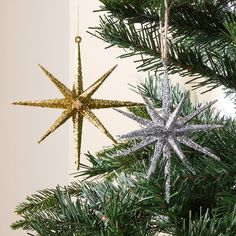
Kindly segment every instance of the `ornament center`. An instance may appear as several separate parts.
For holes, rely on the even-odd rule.
[[[167,129],[164,128],[163,131],[164,136],[168,137],[172,132],[171,130]]]
[[[77,100],[75,100],[72,105],[72,109],[73,108],[78,110],[82,108],[83,104],[81,101]]]

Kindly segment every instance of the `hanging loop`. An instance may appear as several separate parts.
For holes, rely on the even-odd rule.
[[[82,39],[80,36],[76,36],[75,41],[77,43],[81,43]]]

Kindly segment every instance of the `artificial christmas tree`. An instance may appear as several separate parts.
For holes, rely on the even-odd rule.
[[[209,105],[192,104],[188,95],[185,95],[185,103],[180,102],[186,92],[178,86],[171,86],[171,101],[162,98],[162,78],[157,75],[150,75],[144,84],[139,86],[137,91],[151,101],[150,105],[165,116],[165,112],[161,108],[166,108],[165,103],[169,103],[169,110],[173,112],[180,103],[183,108],[178,110],[179,121],[190,114],[196,114],[191,121],[190,127],[208,124],[220,126],[220,129],[211,129],[206,132],[194,132],[189,136],[197,144],[208,148],[202,153],[183,145],[181,148],[188,161],[194,169],[194,176],[182,163],[176,156],[175,152],[167,151],[171,155],[170,178],[171,195],[169,201],[166,201],[165,191],[166,187],[166,177],[165,173],[166,159],[160,159],[153,172],[151,178],[146,178],[154,147],[152,144],[119,158],[119,154],[126,150],[134,147],[140,142],[139,137],[127,141],[123,141],[94,155],[86,154],[91,166],[82,165],[85,169],[79,172],[78,176],[85,176],[87,180],[76,182],[66,187],[39,191],[17,207],[16,211],[23,219],[13,224],[13,229],[22,228],[26,230],[35,231],[40,235],[105,235],[109,236],[118,235],[157,235],[160,231],[180,236],[199,236],[208,235],[215,236],[219,235],[232,236],[236,234],[236,158],[235,154],[236,142],[236,124],[234,119],[223,117],[213,108]],[[209,86],[206,91],[221,85],[225,86],[227,92],[234,100],[235,88],[235,74],[236,70],[235,51],[236,14],[234,10],[234,1],[220,0],[184,0],[168,1],[116,0],[100,0],[104,5],[100,8],[108,12],[101,20],[101,25],[92,33],[112,45],[116,45],[131,50],[125,56],[142,55],[142,60],[139,69],[158,72],[162,72],[163,61],[165,66],[168,54],[168,72],[192,76],[196,83],[201,76],[202,80],[194,87]],[[128,116],[148,125],[152,109],[141,107],[128,108],[132,113],[122,112]],[[162,22],[165,16],[169,9],[169,34],[162,35]],[[219,159],[207,157],[211,152],[215,153]],[[90,181],[92,177],[103,177],[96,181]],[[168,35],[168,45],[162,42],[163,37],[167,41]]]

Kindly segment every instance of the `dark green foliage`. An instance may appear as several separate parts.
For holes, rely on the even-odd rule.
[[[191,236],[232,236],[235,234],[236,230],[236,207],[232,212],[222,215],[217,212],[212,212],[210,216],[208,209],[203,215],[200,208],[199,218],[197,219],[192,219],[191,212],[190,213],[188,222],[184,222],[183,229],[182,233],[181,231],[180,231],[182,235]]]
[[[58,188],[54,191],[54,195],[55,203],[54,207],[49,210],[42,207],[43,201],[38,203],[32,211],[27,207],[35,200],[29,197],[26,202],[19,207],[17,213],[19,209],[24,220],[15,223],[12,227],[15,229],[20,228],[32,230],[36,230],[41,236],[60,235],[105,235],[109,236],[118,235],[146,235],[148,231],[148,224],[153,214],[146,209],[154,207],[149,206],[150,202],[146,196],[148,196],[148,190],[142,190],[137,186],[137,182],[130,178],[121,175],[117,179],[116,183],[107,182],[95,183],[88,182],[76,183],[64,189]],[[157,207],[161,204],[160,198],[156,197],[154,202]],[[45,191],[41,191],[42,198],[46,197]]]
[[[235,64],[236,46],[236,16],[234,8],[229,5],[235,5],[234,1],[224,0],[177,0],[175,1],[169,1],[170,7],[169,63],[169,69],[171,73],[180,73],[183,75],[194,76],[191,81],[195,81],[195,88],[206,86],[206,90],[210,90],[222,85],[226,86],[228,94],[236,91],[236,68]],[[122,57],[141,55],[138,68],[145,71],[150,70],[156,71],[162,67],[160,59],[159,28],[159,22],[163,1],[158,0],[154,1],[143,1],[135,0],[131,1],[109,0],[99,0],[103,3],[102,10],[107,12],[106,16],[101,17],[100,26],[95,28],[91,33],[113,46],[129,49]]]

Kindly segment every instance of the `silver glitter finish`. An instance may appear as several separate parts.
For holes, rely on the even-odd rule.
[[[165,63],[163,62],[164,71],[163,80],[163,91],[162,95],[163,109],[163,116],[164,120],[167,120],[171,112],[170,109],[171,105],[170,94],[170,87],[168,75],[167,67]]]
[[[177,123],[178,125],[182,125],[185,124],[191,120],[199,114],[208,108],[212,105],[216,103],[218,101],[216,100],[215,100],[211,102],[198,109],[192,113],[180,119]]]
[[[170,180],[171,172],[170,167],[171,149],[175,152],[188,170],[195,175],[195,171],[185,156],[180,146],[180,143],[209,156],[219,161],[219,158],[208,150],[191,140],[187,135],[202,132],[221,127],[220,125],[190,125],[186,124],[217,101],[214,101],[198,109],[185,117],[180,117],[180,113],[188,96],[188,93],[185,94],[172,113],[170,110],[171,105],[170,92],[170,88],[167,69],[165,68],[163,78],[162,115],[159,114],[151,101],[140,92],[146,105],[147,111],[151,118],[151,120],[146,119],[127,112],[116,109],[115,110],[128,117],[136,121],[143,126],[142,128],[120,136],[119,137],[123,139],[141,139],[142,141],[129,149],[121,152],[116,155],[118,157],[128,155],[153,143],[155,144],[154,152],[150,162],[149,168],[147,172],[147,178],[150,178],[155,171],[157,163],[161,156],[162,155],[165,161],[165,170],[166,184],[165,188],[166,192],[166,201],[169,202],[170,196]]]
[[[125,116],[126,116],[134,120],[140,124],[144,126],[147,125],[147,126],[152,123],[151,121],[143,118],[139,116],[134,115],[133,113],[129,113],[118,109],[116,108],[114,108],[112,109],[124,115]]]
[[[164,125],[164,121],[162,117],[157,113],[154,106],[150,100],[146,98],[144,94],[140,93],[143,99],[146,104],[146,108],[153,122],[154,121],[158,126],[162,126]]]
[[[165,157],[165,167],[164,172],[166,180],[165,185],[166,200],[169,205],[170,197],[171,180],[171,154],[170,149],[168,145],[165,145],[163,149],[163,151],[165,154],[164,159]]]

